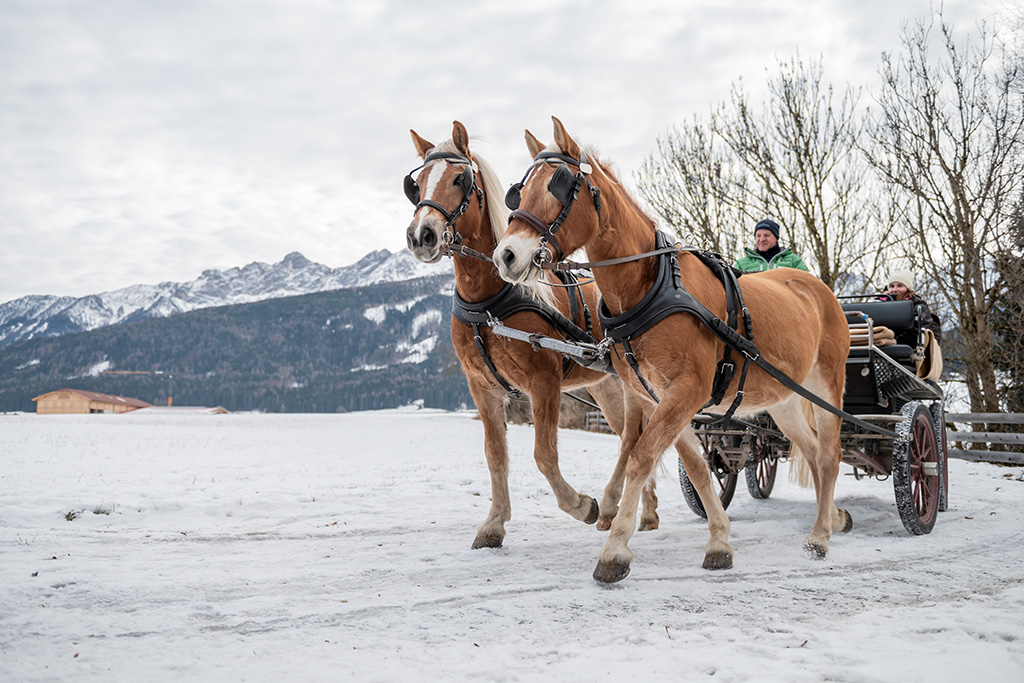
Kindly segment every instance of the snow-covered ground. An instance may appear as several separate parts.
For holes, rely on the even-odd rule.
[[[0,416],[0,681],[692,681],[1024,681],[1024,470],[952,460],[950,506],[929,536],[911,537],[902,529],[889,483],[841,477],[836,500],[853,514],[855,529],[833,539],[827,560],[811,561],[799,547],[813,520],[812,494],[780,478],[771,500],[757,502],[740,489],[729,509],[736,568],[718,573],[700,569],[707,528],[683,503],[671,461],[660,483],[661,530],[635,534],[633,573],[616,586],[600,586],[590,578],[604,534],[561,513],[531,458],[531,429],[509,428],[513,514],[503,550],[470,550],[473,535],[489,504],[489,482],[481,448],[481,426],[470,414],[399,410],[339,415],[246,415]],[[562,472],[581,491],[599,495],[614,458],[616,439],[607,435],[562,431]]]

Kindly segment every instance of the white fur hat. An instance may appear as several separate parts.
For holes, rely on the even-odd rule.
[[[894,282],[900,283],[907,287],[907,289],[913,291],[914,287],[914,276],[912,272],[908,270],[898,270],[890,275],[886,283],[888,285]]]

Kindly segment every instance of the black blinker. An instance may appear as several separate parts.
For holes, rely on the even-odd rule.
[[[418,205],[420,200],[420,191],[417,183],[416,183],[411,174],[404,177],[404,191],[405,195],[413,205]]]
[[[566,164],[561,164],[554,173],[548,185],[548,190],[563,206],[568,206],[571,201],[573,192],[575,185],[576,177]]]
[[[474,180],[473,170],[471,166],[467,165],[464,171],[454,179],[454,185],[458,186],[462,189],[464,198],[469,196],[472,191]]]
[[[521,195],[520,195],[523,184],[521,183],[516,183],[511,186],[507,192],[505,198],[505,205],[511,210],[515,210],[519,208],[521,199]]]

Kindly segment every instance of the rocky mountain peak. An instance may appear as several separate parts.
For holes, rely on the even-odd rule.
[[[166,282],[155,285],[133,285],[124,289],[81,297],[27,296],[0,305],[0,348],[19,341],[44,336],[59,336],[142,319],[161,317],[203,308],[246,303],[276,298],[402,281],[452,272],[450,261],[430,265],[419,263],[406,249],[394,254],[385,249],[372,251],[352,265],[333,268],[311,261],[299,252],[290,252],[277,264],[256,262],[226,270],[207,269],[194,280],[180,283]]]

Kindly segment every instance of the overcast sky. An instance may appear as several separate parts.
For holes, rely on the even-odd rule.
[[[505,184],[517,180],[529,162],[522,136],[526,127],[546,141],[551,139],[550,115],[557,115],[579,141],[597,145],[628,179],[671,125],[708,112],[740,78],[753,93],[764,87],[766,69],[799,51],[803,57],[823,56],[826,81],[874,89],[881,52],[897,49],[901,21],[930,16],[929,0],[765,0],[643,0],[596,2],[581,0],[436,0],[416,3],[394,0],[93,0],[5,0],[0,3],[0,303],[32,293],[80,296],[142,283],[191,280],[206,269],[276,262],[292,250],[332,267],[350,264],[374,249],[402,250],[411,208],[400,189],[403,175],[417,164],[408,129],[436,142],[449,136],[454,118],[468,125],[476,150],[493,162]],[[945,16],[965,31],[996,15],[1008,0],[945,0]]]

